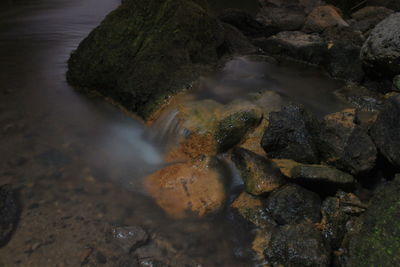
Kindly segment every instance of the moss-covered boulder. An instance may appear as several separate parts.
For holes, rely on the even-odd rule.
[[[400,200],[399,196],[400,188],[400,177],[397,177],[393,182],[389,183],[379,190],[373,198],[364,218],[360,233],[353,237],[350,242],[349,249],[349,258],[347,266],[380,266],[385,267],[394,266],[398,266],[400,259]]]
[[[137,113],[144,118],[148,118],[168,97],[185,88],[202,73],[208,71],[211,64],[216,62],[218,58],[217,48],[223,43],[223,30],[218,20],[208,14],[206,1],[180,0],[126,0],[114,11],[107,16],[100,26],[93,30],[90,34],[71,55],[67,77],[68,82],[75,87],[86,89],[95,90],[121,104],[129,110]]]

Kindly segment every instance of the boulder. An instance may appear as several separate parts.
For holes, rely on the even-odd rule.
[[[322,33],[325,29],[336,26],[344,27],[348,27],[350,25],[342,18],[339,10],[333,6],[328,5],[326,6],[320,6],[315,8],[308,16],[302,31],[309,33]]]
[[[301,164],[294,167],[291,171],[290,177],[289,181],[295,183],[299,184],[310,189],[318,193],[335,193],[339,189],[349,190],[354,189],[355,184],[355,180],[353,176],[329,166],[321,165],[313,165]]]
[[[362,47],[361,54],[361,58],[370,75],[378,77],[378,78],[391,79],[396,75],[400,73],[400,13],[396,13],[391,15],[379,23],[372,31]]]
[[[271,193],[267,198],[265,206],[267,211],[270,215],[279,225],[294,224],[305,222],[311,222],[315,223],[320,221],[321,215],[320,213],[321,201],[317,194],[301,187],[295,184],[288,184]]]
[[[175,218],[182,218],[191,214],[202,217],[208,214],[217,212],[223,207],[226,196],[223,178],[218,170],[214,159],[206,158],[200,159],[184,163],[177,163],[166,167],[146,177],[144,183],[146,189],[158,205],[165,210],[167,214]]]
[[[396,96],[389,99],[385,104],[384,108],[378,116],[377,120],[373,125],[370,131],[371,136],[377,147],[380,153],[392,164],[400,168],[400,119],[399,121],[400,113],[400,96]]]
[[[359,82],[363,80],[364,76],[363,65],[360,56],[361,47],[364,41],[363,35],[359,32],[355,32],[349,27],[332,27],[325,30],[323,34],[327,47],[326,56],[322,64],[325,69],[332,77],[344,80]]]
[[[219,18],[221,21],[232,25],[242,32],[246,36],[251,38],[264,37],[268,37],[277,33],[280,31],[278,28],[272,25],[265,25],[257,20],[250,14],[243,10],[239,9],[225,9],[220,13]]]
[[[365,33],[369,31],[374,28],[377,24],[390,15],[393,14],[394,11],[390,9],[380,6],[367,6],[353,13],[351,16],[354,20],[355,21],[351,23],[351,26],[354,30],[359,31]]]
[[[319,127],[317,119],[301,105],[292,103],[286,106],[284,106],[280,112],[274,112],[270,113],[269,124],[264,133],[261,143],[263,148],[270,158],[285,159],[292,159],[298,162],[305,163],[319,163],[319,157],[317,147]]]
[[[298,224],[294,225],[285,225],[272,234],[271,240],[265,250],[265,253],[272,266],[285,266],[289,267],[308,266],[312,266],[325,267],[330,266],[330,251],[328,246],[324,242],[321,232],[309,224]]]
[[[19,213],[19,209],[18,204],[15,193],[9,185],[2,185],[0,188],[0,247],[6,245],[10,238],[16,226],[18,219]]]
[[[246,36],[235,27],[231,25],[226,23],[222,23],[224,30],[224,42],[220,48],[219,47],[219,52],[221,56],[226,54],[230,55],[234,55],[253,54],[257,52],[257,48],[250,42]]]
[[[365,174],[374,168],[377,156],[377,150],[374,143],[368,134],[367,130],[356,123],[357,115],[355,109],[347,109],[343,111],[327,115],[323,120],[320,132],[320,138],[318,147],[322,160],[328,164],[334,166],[339,169],[350,173],[354,175],[360,175]]]
[[[285,184],[285,180],[279,169],[273,162],[248,150],[241,148],[234,148],[232,155],[232,159],[238,169],[245,184],[245,191],[253,195],[261,195],[272,191],[280,187]]]
[[[399,221],[400,211],[400,200],[398,195],[400,191],[400,178],[398,175],[395,180],[387,184],[378,190],[372,199],[369,208],[361,218],[362,224],[360,232],[351,238],[348,251],[348,261],[346,266],[383,266],[381,267],[397,266],[400,261],[400,225]]]
[[[83,89],[96,90],[103,95],[111,98],[129,110],[134,112],[147,119],[172,95],[186,88],[203,73],[210,71],[212,65],[218,61],[218,49],[223,42],[223,28],[217,19],[209,15],[205,1],[179,0],[170,1],[156,0],[126,0],[114,11],[109,14],[100,25],[95,29],[82,41],[77,50],[72,53],[68,63],[67,81],[75,87]]]
[[[306,19],[306,15],[302,7],[297,5],[287,6],[276,6],[270,5],[262,8],[259,12],[256,17],[257,21],[258,21],[267,27],[273,27],[282,31],[289,31],[300,30],[303,26]]]
[[[277,34],[268,38],[259,38],[254,40],[253,43],[260,48],[265,52],[271,55],[274,55],[292,58],[298,60],[313,64],[321,64],[325,57],[326,51],[326,45],[323,38],[317,34],[308,34],[298,31],[285,31]]]

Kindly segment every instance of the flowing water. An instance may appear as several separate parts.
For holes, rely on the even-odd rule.
[[[143,137],[149,132],[140,121],[127,115],[96,98],[81,95],[68,86],[65,80],[66,62],[70,53],[79,43],[102,19],[106,14],[119,5],[120,0],[5,0],[0,3],[0,184],[11,183],[18,191],[22,208],[18,227],[8,245],[0,249],[0,266],[78,266],[102,264],[106,266],[117,266],[118,255],[108,254],[104,244],[104,229],[109,225],[140,225],[167,241],[169,254],[175,250],[177,259],[183,254],[205,266],[251,266],[246,249],[246,238],[242,238],[237,226],[227,214],[203,220],[174,220],[167,217],[151,200],[141,186],[141,178],[165,165],[161,155],[163,140],[156,139],[175,132],[174,118],[166,116],[166,123],[151,131],[163,133],[151,139]],[[290,97],[302,96],[304,102],[311,101],[312,108],[319,98],[327,99],[326,78],[314,72],[309,73],[306,82],[302,82],[308,71],[300,73],[295,69],[284,67],[277,68],[237,59],[237,64],[228,64],[222,76],[210,78],[211,83],[223,83],[225,88],[236,88],[241,81],[239,91],[268,87]],[[214,91],[209,88],[199,98],[207,96],[222,102],[230,102],[232,93]],[[242,77],[238,71],[251,71],[253,76]],[[302,83],[300,93],[293,89]],[[307,90],[309,84],[313,84],[316,90]]]

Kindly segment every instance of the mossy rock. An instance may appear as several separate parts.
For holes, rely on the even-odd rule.
[[[398,174],[396,179],[386,185],[378,191],[371,201],[371,204],[364,217],[361,232],[351,239],[349,247],[349,259],[346,266],[380,266],[385,267],[394,266],[398,266],[400,259],[400,200],[399,196],[400,188],[400,178]]]
[[[119,8],[109,14],[101,24],[95,29],[88,36],[71,55],[67,77],[68,82],[75,87],[84,89],[95,90],[121,104],[129,110],[135,112],[146,119],[170,96],[186,88],[202,74],[207,73],[218,60],[217,48],[223,43],[223,30],[217,19],[210,15],[205,1],[179,0],[125,0]]]

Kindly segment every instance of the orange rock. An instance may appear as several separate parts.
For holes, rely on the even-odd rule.
[[[195,214],[201,217],[207,214],[218,211],[224,204],[226,196],[225,189],[220,175],[217,170],[211,167],[209,158],[185,163],[179,163],[168,166],[145,178],[144,184],[146,189],[155,200],[157,204],[167,212],[171,216],[177,218],[182,218],[190,214]]]

